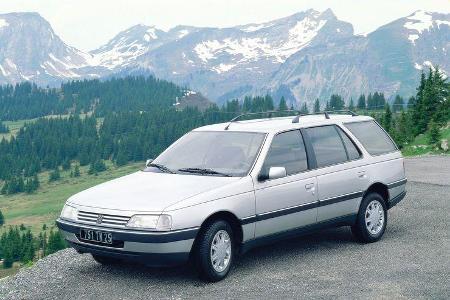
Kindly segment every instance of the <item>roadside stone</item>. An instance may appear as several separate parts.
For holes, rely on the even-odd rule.
[[[448,141],[447,139],[443,139],[442,141],[441,139],[441,143],[440,147],[443,151],[447,152],[449,149]]]

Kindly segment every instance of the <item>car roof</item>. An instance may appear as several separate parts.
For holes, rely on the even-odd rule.
[[[336,114],[328,113],[329,118],[327,119],[324,114],[317,114],[300,116],[297,123],[292,122],[295,117],[296,116],[270,118],[256,119],[241,121],[237,121],[208,125],[193,130],[195,131],[223,131],[246,132],[276,133],[282,131],[292,129],[333,124],[340,124],[350,122],[357,122],[373,120],[373,118],[366,116],[356,116],[341,114]],[[229,125],[227,129],[225,128]]]

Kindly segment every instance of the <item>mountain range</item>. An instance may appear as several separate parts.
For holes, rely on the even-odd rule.
[[[338,19],[330,9],[320,12],[312,9],[283,18],[260,24],[250,24],[226,28],[207,28],[187,26],[178,26],[166,31],[150,26],[139,24],[119,33],[106,44],[90,52],[85,52],[66,44],[53,30],[50,24],[37,13],[9,13],[0,15],[0,84],[12,84],[23,81],[33,81],[40,85],[56,86],[63,81],[90,78],[105,78],[137,74],[151,74],[200,92],[208,98],[220,103],[232,98],[269,93],[277,99],[283,96],[290,102],[304,102],[311,103],[317,98],[323,100],[335,93],[354,98],[363,93],[379,91],[390,97],[398,93],[404,96],[413,96],[421,70],[436,65],[445,73],[450,73],[450,14],[417,11],[410,15],[387,24],[366,35],[355,35],[352,24]]]

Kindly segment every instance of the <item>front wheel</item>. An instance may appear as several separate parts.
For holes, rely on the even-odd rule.
[[[365,243],[370,243],[378,241],[381,238],[385,231],[387,222],[387,211],[384,199],[377,193],[370,193],[364,197],[361,203],[356,222],[351,228],[353,234],[358,241]]]
[[[218,220],[208,225],[205,229],[200,232],[194,251],[194,262],[201,278],[207,281],[214,282],[222,280],[227,276],[234,259],[234,244],[233,231],[230,225],[226,222],[222,220]]]

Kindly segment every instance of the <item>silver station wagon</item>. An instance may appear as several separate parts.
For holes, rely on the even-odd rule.
[[[77,194],[67,200],[57,224],[68,243],[80,253],[90,253],[97,262],[105,264],[134,260],[152,266],[172,265],[192,261],[202,278],[208,281],[218,281],[226,276],[238,255],[255,246],[327,227],[350,226],[355,239],[366,244],[381,239],[386,227],[388,210],[404,198],[406,181],[402,156],[393,141],[373,118],[352,113],[344,114],[323,113],[313,115],[244,120],[237,118],[228,123],[211,125],[198,128],[184,135],[155,159],[148,161],[144,170],[99,185]]]

